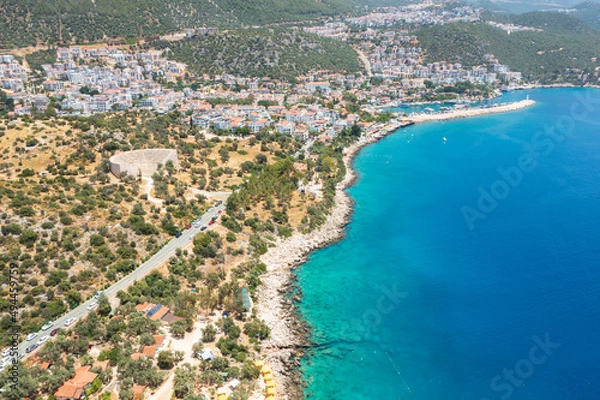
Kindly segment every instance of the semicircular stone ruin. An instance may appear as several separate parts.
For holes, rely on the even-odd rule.
[[[143,177],[151,177],[154,172],[156,172],[159,164],[165,165],[168,161],[172,161],[174,166],[178,168],[178,162],[177,151],[174,149],[145,149],[141,150],[134,150],[116,154],[109,159],[110,166],[110,170],[118,179],[125,172],[129,175],[138,176],[139,173]]]

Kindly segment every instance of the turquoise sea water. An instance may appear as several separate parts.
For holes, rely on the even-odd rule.
[[[600,146],[600,91],[583,89],[556,89],[508,93],[507,102],[530,96],[538,104],[524,110],[469,119],[416,125],[399,131],[363,149],[354,163],[360,179],[348,192],[357,204],[344,240],[316,252],[296,271],[304,294],[300,312],[314,329],[314,349],[301,368],[308,383],[305,396],[316,399],[473,399],[600,399],[600,345]]]

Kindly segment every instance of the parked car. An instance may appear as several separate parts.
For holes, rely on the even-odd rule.
[[[223,205],[223,201],[218,201],[216,204],[217,207],[221,205],[222,203]]]
[[[191,229],[192,225],[190,224],[189,223],[186,227],[186,229]]]
[[[98,303],[97,302],[93,302],[87,306],[87,310],[92,310],[98,306]]]
[[[201,231],[203,231],[207,229],[207,226],[203,226],[201,229]]]
[[[26,341],[29,341],[34,339],[38,334],[39,333],[35,332],[30,334],[26,337]]]
[[[103,292],[102,290],[95,293],[97,294],[94,295],[94,299],[98,299]]]
[[[65,321],[64,326],[68,326],[72,324],[76,319],[72,317],[70,318],[69,318]]]
[[[177,238],[181,237],[182,233],[182,231],[181,233],[180,231],[176,233],[175,236]]]
[[[59,328],[55,328],[55,329],[51,331],[50,336],[55,336],[58,332],[61,329]]]
[[[38,346],[43,344],[44,342],[48,340],[49,336],[45,335],[41,337],[37,342],[37,344]]]
[[[26,349],[26,353],[30,353],[32,351],[37,347],[39,346],[37,344],[33,344],[29,346]]]
[[[32,344],[26,348],[26,353],[30,353],[32,351],[39,346],[37,345],[39,344],[35,343],[33,344]]]
[[[209,222],[209,225],[213,225],[215,221],[211,219]]]
[[[2,352],[2,356],[5,357],[9,355],[11,350],[11,349],[12,348],[9,347],[5,348]]]
[[[54,322],[53,321],[49,321],[47,322],[43,325],[41,329],[44,331],[45,331],[51,328],[54,324]]]

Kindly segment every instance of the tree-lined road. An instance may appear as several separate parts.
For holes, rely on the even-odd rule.
[[[130,285],[146,276],[153,270],[160,266],[175,254],[176,250],[185,246],[191,242],[196,234],[202,231],[202,227],[210,228],[209,223],[211,219],[216,218],[225,211],[226,206],[226,202],[217,202],[218,206],[213,207],[200,217],[196,219],[190,229],[184,229],[181,236],[172,239],[163,246],[158,252],[128,275],[112,285],[102,293],[109,298],[114,297],[121,290],[126,290]],[[18,353],[27,356],[32,353],[26,354],[26,348],[35,343],[44,335],[49,335],[52,330],[57,328],[64,329],[66,320],[74,317],[75,321],[69,326],[73,326],[81,317],[85,316],[92,310],[88,310],[88,306],[98,300],[93,298],[84,302],[74,309],[54,321],[54,325],[50,328],[44,331],[40,330],[35,338],[29,341],[24,341],[19,344],[18,349]]]

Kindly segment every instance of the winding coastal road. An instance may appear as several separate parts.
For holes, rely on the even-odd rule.
[[[226,206],[226,202],[221,202],[211,208],[204,214],[196,219],[190,229],[183,230],[180,237],[172,239],[163,246],[158,252],[132,272],[102,292],[108,299],[115,297],[120,290],[126,290],[130,285],[143,278],[153,270],[160,266],[175,254],[176,250],[183,247],[191,242],[196,234],[202,231],[203,227],[210,228],[209,222],[225,211]],[[26,353],[26,348],[37,342],[42,336],[49,335],[52,330],[57,328],[64,329],[66,321],[71,318],[76,319],[70,326],[74,325],[76,321],[85,316],[91,311],[88,307],[97,300],[93,298],[84,302],[77,307],[66,314],[55,320],[53,326],[45,330],[40,330],[35,338],[29,341],[23,341],[18,346],[18,353],[22,354],[26,357],[34,353],[39,347],[29,353]]]

